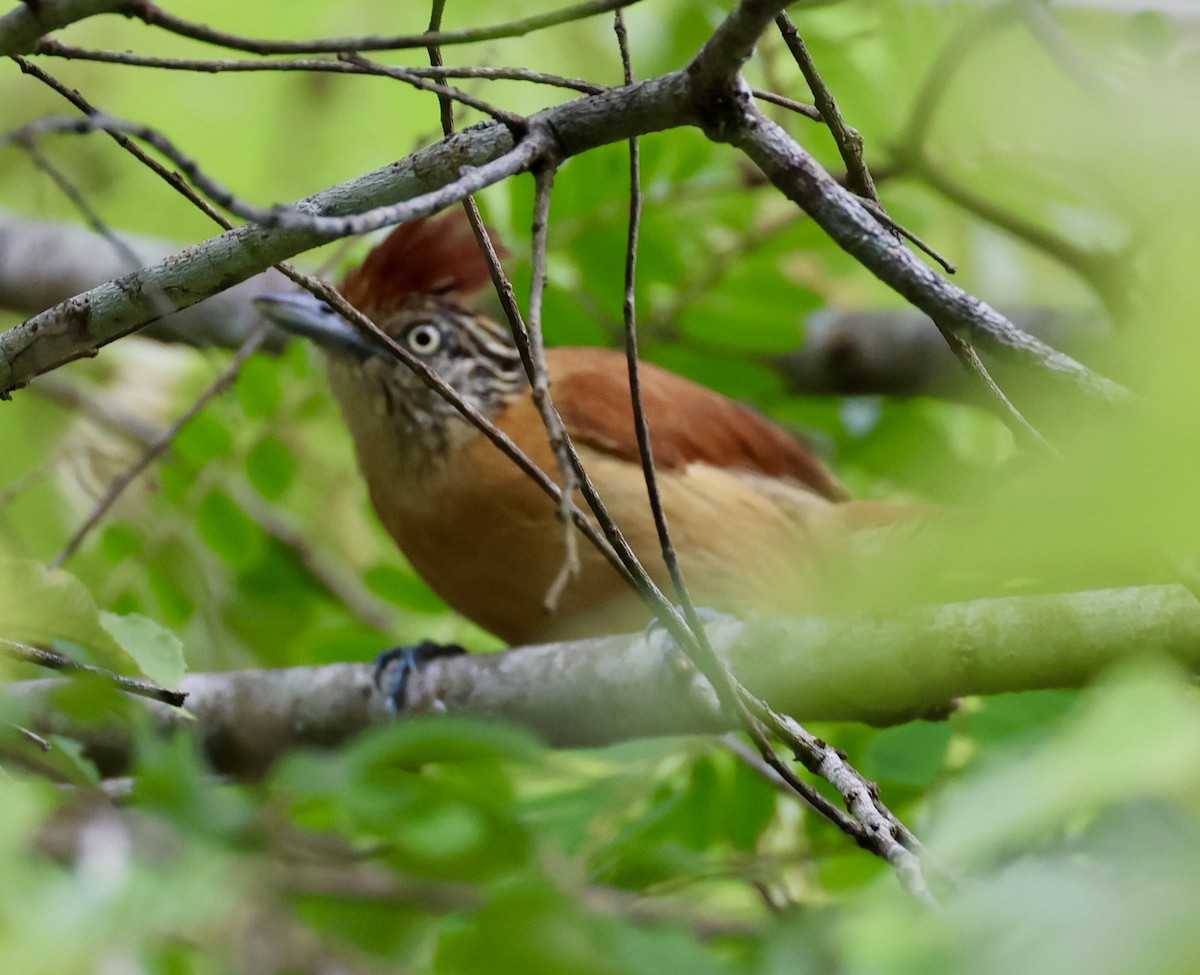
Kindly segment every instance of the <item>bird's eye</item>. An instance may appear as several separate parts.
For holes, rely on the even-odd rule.
[[[405,335],[406,342],[411,351],[418,355],[427,356],[434,354],[440,349],[442,342],[442,336],[440,331],[434,324],[423,322],[412,326]]]

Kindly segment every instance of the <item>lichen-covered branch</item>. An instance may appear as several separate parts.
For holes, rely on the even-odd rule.
[[[1141,656],[1171,657],[1190,670],[1200,667],[1200,602],[1183,586],[1153,586],[1052,595],[991,599],[911,609],[878,617],[713,624],[708,631],[715,649],[752,691],[768,693],[774,707],[803,720],[850,720],[884,724],[938,712],[958,696],[1081,686],[1115,663]],[[693,674],[672,665],[659,639],[636,635],[518,648],[507,652],[434,660],[409,679],[408,712],[440,712],[501,720],[524,726],[553,746],[592,747],[640,737],[724,731],[734,723],[716,709],[712,695]],[[194,727],[216,769],[239,774],[258,771],[287,751],[300,747],[333,746],[389,717],[373,691],[370,663],[191,675],[182,684],[194,723],[167,707],[147,702],[164,727]],[[123,769],[129,760],[130,736],[120,726],[80,729],[47,706],[53,680],[10,687],[34,713],[26,723],[41,733],[77,734],[88,742],[109,773]]]
[[[783,5],[765,0],[744,0],[724,20],[687,69],[601,92],[544,110],[528,119],[528,132],[552,134],[551,155],[558,160],[603,145],[670,128],[697,125],[715,139],[733,143],[743,150],[784,193],[804,208],[847,251],[946,330],[1016,353],[1018,357],[1111,400],[1124,392],[1070,358],[1016,328],[1006,318],[928,269],[782,130],[756,110],[738,72],[757,39]],[[472,174],[507,155],[511,159],[519,136],[510,125],[493,122],[461,132],[395,163],[329,189],[282,211],[238,205],[243,213],[270,213],[272,226],[251,223],[73,297],[0,336],[0,395],[69,360],[94,354],[100,346],[162,317],[164,303],[182,309],[232,286],[290,256],[364,226],[351,216],[369,211],[404,216],[408,209],[385,209],[457,183],[467,192],[474,184]],[[542,157],[529,153],[528,166]]]

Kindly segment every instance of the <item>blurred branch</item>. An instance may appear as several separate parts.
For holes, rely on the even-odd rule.
[[[111,482],[88,516],[49,563],[50,568],[58,568],[76,552],[87,536],[105,516],[128,486],[136,479],[169,448],[184,428],[215,398],[231,385],[238,377],[244,364],[258,349],[266,338],[267,330],[264,325],[249,336],[226,367],[177,419],[156,439],[147,445],[135,462]]]
[[[1079,66],[1061,50],[1063,44],[1055,31],[1057,26],[1038,0],[1003,0],[966,20],[946,39],[923,80],[894,146],[894,175],[915,177],[957,206],[1057,260],[1084,280],[1097,294],[1115,319],[1124,308],[1125,276],[1118,273],[1127,257],[1122,253],[1082,247],[1066,237],[1010,211],[959,182],[939,164],[930,148],[930,135],[938,111],[956,76],[979,46],[1015,24],[1024,23],[1065,72],[1079,78]],[[1096,85],[1093,79],[1082,83]]]
[[[76,224],[29,219],[0,209],[0,307],[25,315],[36,315],[82,292],[130,272],[125,255],[98,234]],[[289,286],[280,271],[270,268],[202,301],[164,317],[148,326],[144,333],[151,338],[202,346],[237,348],[262,320],[250,301],[257,294],[286,290]],[[124,245],[145,265],[163,260],[179,250],[178,244],[152,237],[122,234]],[[281,349],[287,337],[273,330],[267,347]]]
[[[267,535],[292,552],[311,579],[363,623],[381,632],[389,632],[394,628],[397,612],[390,604],[374,595],[349,566],[343,564],[332,552],[314,545],[291,514],[265,500],[251,487],[235,479],[226,483],[224,489],[234,501]],[[82,413],[92,422],[105,427],[145,448],[149,448],[164,438],[164,431],[156,424],[150,424],[112,404],[100,391],[89,391],[53,376],[43,376],[30,386],[30,390],[50,401]],[[0,491],[0,507],[11,493],[24,489],[30,475]],[[39,469],[31,472],[40,476],[44,473]]]
[[[843,720],[890,723],[936,712],[958,696],[1081,686],[1109,667],[1134,655],[1167,655],[1189,669],[1200,668],[1200,601],[1181,586],[1149,586],[1054,595],[990,599],[907,610],[874,617],[712,624],[707,630],[715,649],[750,689],[768,693],[774,705],[806,720]],[[553,747],[593,747],[640,737],[727,731],[734,723],[713,706],[711,691],[664,662],[660,639],[636,635],[519,648],[504,652],[433,660],[409,678],[406,711],[447,713],[502,720],[527,727]],[[188,675],[181,686],[210,760],[218,772],[257,773],[287,751],[301,747],[331,747],[388,718],[374,688],[371,664],[338,664],[321,667]],[[132,739],[128,729],[114,725],[82,727],[52,709],[53,681],[34,681],[8,687],[33,715],[17,718],[41,734],[63,733],[83,739],[110,775],[128,767]],[[194,726],[169,708],[147,703],[162,728]]]
[[[912,310],[822,309],[806,319],[803,344],[794,351],[770,360],[771,365],[784,377],[790,392],[801,394],[852,395],[937,396],[974,402],[982,398],[979,386],[965,371],[928,317]],[[1024,331],[1072,353],[1097,349],[1109,335],[1108,322],[1100,312],[1035,309],[1010,313],[1010,318]]]

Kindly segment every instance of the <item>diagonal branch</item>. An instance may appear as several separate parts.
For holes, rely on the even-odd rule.
[[[157,319],[159,313],[148,294],[156,289],[169,297],[176,308],[185,308],[300,252],[329,241],[328,235],[309,227],[267,228],[255,224],[239,227],[191,247],[146,268],[98,286],[59,305],[0,335],[0,392],[9,391],[66,362],[95,353],[95,349]],[[464,167],[481,167],[514,148],[511,133],[502,124],[489,123],[458,133],[429,148],[313,196],[302,204],[304,212],[321,215],[348,214],[409,199],[452,183]],[[561,152],[570,155],[639,134],[693,123],[694,117],[684,77],[677,73],[556,106],[532,117],[554,130]]]
[[[896,292],[930,316],[939,327],[1030,361],[1079,389],[1109,402],[1123,402],[1130,396],[1126,390],[1021,330],[985,303],[938,275],[877,222],[872,214],[813,159],[786,131],[756,109],[747,97],[736,112],[729,112],[711,132],[741,149],[783,193],[805,210],[839,245]]]

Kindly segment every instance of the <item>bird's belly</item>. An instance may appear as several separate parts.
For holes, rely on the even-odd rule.
[[[547,599],[565,565],[565,539],[556,504],[514,468],[512,481],[489,479],[491,490],[478,489],[476,479],[443,479],[420,506],[399,508],[388,505],[389,492],[371,491],[378,514],[414,568],[445,601],[465,617],[510,643],[527,643],[633,631],[644,626],[652,614],[614,568],[580,533],[578,537],[579,573],[566,581],[552,610]],[[810,608],[816,551],[821,547],[811,520],[755,489],[729,482],[729,475],[694,468],[687,474],[661,477],[662,498],[682,568],[696,603],[741,616],[797,614]],[[655,582],[675,601],[663,563],[640,472],[608,470],[616,462],[599,455],[584,460],[619,527]],[[820,501],[818,516],[833,506]]]
[[[430,511],[411,515],[391,511],[384,522],[415,570],[437,594],[462,615],[511,644],[578,638],[638,629],[651,615],[610,564],[578,533],[579,573],[564,582],[555,605],[549,606],[550,592],[566,563],[564,530],[555,517],[555,506],[547,497],[540,517],[531,519],[524,506],[508,506],[497,499],[480,502],[469,510]]]

